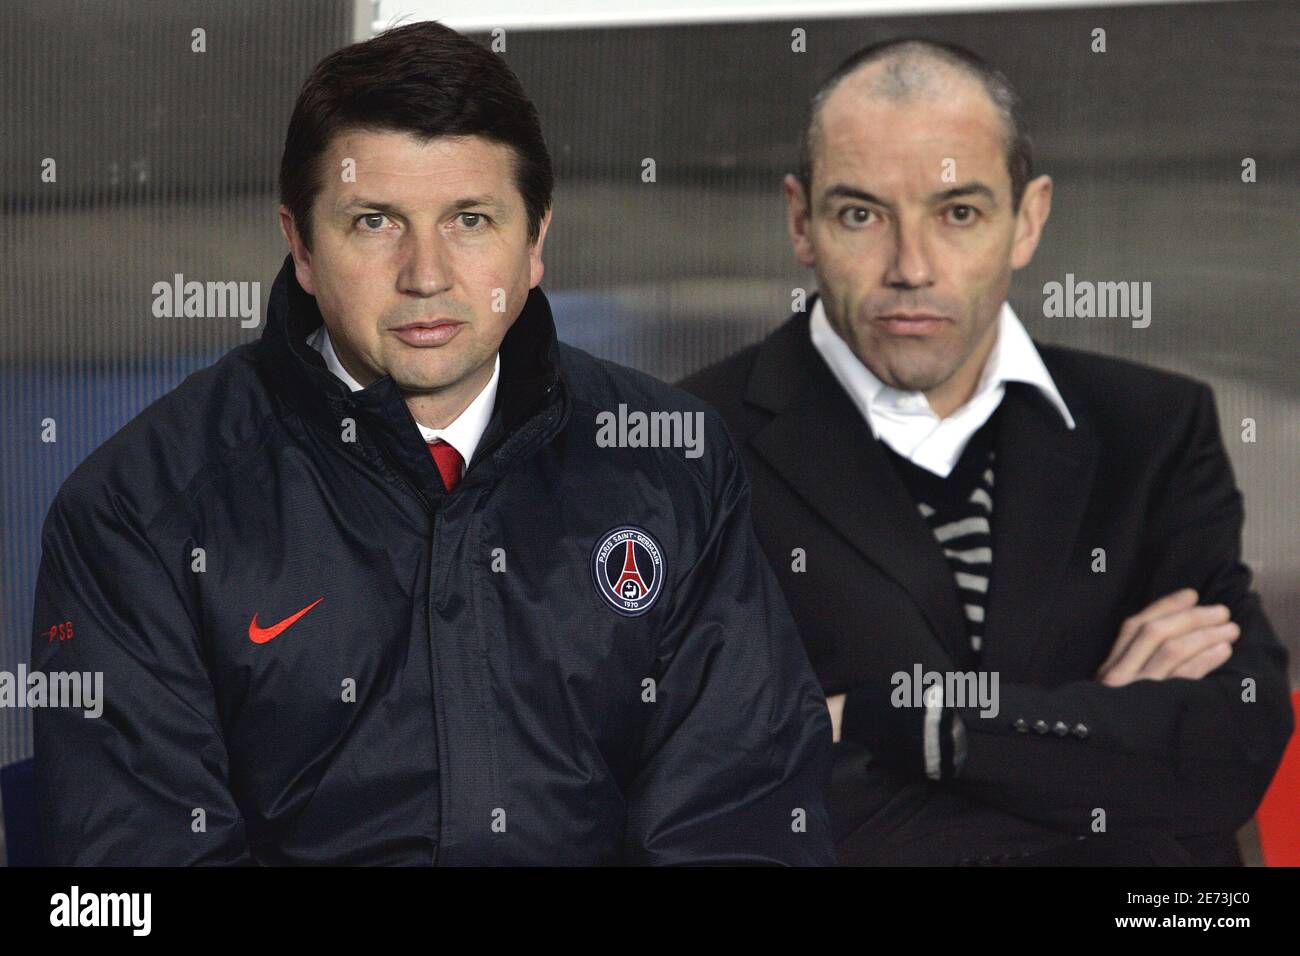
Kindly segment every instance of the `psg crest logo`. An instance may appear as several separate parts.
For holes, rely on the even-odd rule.
[[[626,616],[638,616],[647,612],[661,594],[664,578],[664,566],[662,552],[657,541],[642,529],[630,526],[614,529],[602,537],[593,551],[592,568],[596,589],[615,611]]]

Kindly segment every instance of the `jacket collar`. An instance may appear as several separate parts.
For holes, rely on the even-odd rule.
[[[297,283],[292,257],[287,255],[269,295],[266,324],[256,352],[272,386],[303,419],[339,441],[347,418],[356,422],[355,442],[346,442],[391,477],[400,476],[431,500],[445,494],[439,475],[401,391],[389,375],[354,393],[327,368],[321,354],[305,341],[324,322],[316,300]],[[509,461],[548,439],[559,427],[568,412],[559,370],[559,344],[549,303],[539,286],[530,290],[522,311],[502,341],[500,377],[493,414],[462,485],[471,484],[471,476],[487,476],[505,467]]]
[[[752,447],[827,524],[910,594],[941,644],[960,662],[968,643],[966,624],[947,561],[862,415],[811,343],[808,313],[796,313],[761,344],[745,392],[745,402],[774,416],[749,439]],[[1071,555],[1091,491],[1098,445],[1083,402],[1056,376],[1073,413],[1076,429],[1069,429],[1055,406],[1032,384],[1009,382],[1003,399],[997,445],[993,529],[993,569],[983,637],[982,667],[1024,668],[1029,651],[1051,633],[1048,614],[1058,581]]]

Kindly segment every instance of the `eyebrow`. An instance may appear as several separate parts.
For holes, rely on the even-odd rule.
[[[980,181],[971,181],[931,195],[927,200],[929,204],[938,204],[952,199],[978,195],[983,197],[996,206],[996,198],[991,188]],[[838,183],[828,188],[823,194],[823,201],[827,202],[836,198],[852,198],[873,204],[892,211],[895,205],[871,193],[842,183]]]
[[[338,207],[338,214],[345,214],[354,210],[363,209],[373,210],[386,214],[403,214],[404,210],[402,206],[393,203],[372,200],[362,197],[354,197],[344,204]],[[499,209],[504,207],[493,196],[489,195],[464,197],[449,204],[444,211],[459,211],[478,206],[485,206]]]

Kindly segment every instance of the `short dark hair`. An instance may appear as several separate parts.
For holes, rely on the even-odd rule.
[[[312,205],[323,186],[321,162],[335,134],[351,130],[404,132],[423,138],[478,135],[512,148],[515,158],[515,179],[527,212],[529,242],[538,239],[541,220],[551,205],[554,175],[538,114],[516,76],[499,56],[467,37],[433,20],[393,28],[371,39],[336,50],[318,64],[301,89],[290,120],[279,175],[280,200],[292,214],[303,241],[310,246]]]
[[[1022,122],[1020,98],[1006,77],[973,52],[959,45],[917,37],[901,37],[880,42],[861,48],[846,59],[824,80],[810,101],[808,120],[801,136],[798,177],[810,203],[813,172],[812,141],[817,131],[821,108],[831,93],[845,77],[869,63],[886,60],[908,65],[935,61],[952,66],[981,83],[1004,122],[1004,148],[1011,185],[1013,211],[1018,209],[1027,183],[1032,177],[1032,145]],[[906,74],[896,69],[885,89],[900,97],[912,92]]]

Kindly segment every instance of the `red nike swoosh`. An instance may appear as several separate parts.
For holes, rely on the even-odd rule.
[[[258,625],[256,612],[249,626],[248,632],[251,642],[258,644],[264,644],[271,641],[292,625],[323,600],[323,597],[269,628],[263,628]]]

